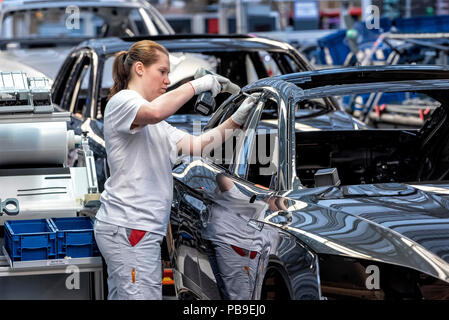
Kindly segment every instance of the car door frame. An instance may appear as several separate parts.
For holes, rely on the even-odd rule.
[[[289,190],[293,184],[293,179],[291,170],[288,164],[294,160],[294,148],[292,151],[291,131],[292,127],[288,120],[291,115],[290,101],[279,91],[271,87],[265,86],[258,89],[252,88],[251,91],[247,91],[244,93],[251,93],[263,90],[264,92],[261,98],[265,100],[270,95],[275,98],[278,106],[278,121],[277,125],[278,133],[278,154],[277,175],[276,184],[272,190],[276,192],[284,190]],[[260,121],[264,106],[264,104],[257,106],[250,120],[250,125],[247,129],[255,130]],[[246,181],[248,168],[246,167],[246,173],[243,177],[238,171],[237,166],[230,168],[230,169],[236,176],[245,180]],[[250,141],[251,145],[255,141]],[[235,153],[240,153],[240,150]]]
[[[243,154],[239,150],[243,148],[247,140],[245,136],[241,144],[237,145],[234,151],[229,169],[227,169],[213,162],[209,159],[201,158],[198,160],[204,165],[209,166],[216,172],[227,176],[236,184],[241,186],[252,194],[251,201],[260,200],[266,197],[273,196],[277,191],[276,186],[271,189],[263,187],[245,179],[237,174],[238,163],[236,157]],[[176,174],[175,175],[174,189],[178,195],[178,190],[182,190],[186,193],[198,200],[200,200],[207,209],[213,199],[207,199],[200,194],[205,190],[196,189],[192,189],[184,184],[182,180],[177,181]],[[264,104],[261,102],[257,109],[252,114],[245,125],[245,130],[249,130],[254,129],[260,121],[260,117]],[[192,283],[190,288],[183,287],[198,296],[204,298],[216,298],[217,294],[210,290],[206,292],[200,283],[200,288]],[[197,251],[199,255],[206,249],[202,244],[208,241],[200,236],[197,241],[198,245]],[[281,96],[274,90],[270,87],[268,95],[274,95],[278,100]],[[198,266],[199,278],[201,282],[201,267],[198,260]],[[223,115],[228,112],[227,108],[223,107],[220,112]],[[182,211],[182,206],[177,204],[175,210]],[[177,257],[172,251],[169,256]],[[184,280],[183,285],[189,285]],[[184,177],[184,170],[180,177]],[[178,212],[177,217],[183,214]],[[170,242],[177,239],[168,239]],[[178,203],[178,198],[174,200]],[[249,141],[250,144],[255,141]],[[278,171],[281,166],[278,166]],[[280,152],[281,148],[277,150]],[[284,135],[280,135],[282,138]]]
[[[90,118],[95,120],[95,112],[97,104],[98,80],[98,74],[99,58],[95,51],[89,48],[80,48],[71,53],[64,63],[55,80],[55,84],[52,89],[52,94],[57,97],[56,100],[60,109],[69,113],[74,93],[74,89],[80,79],[82,72],[82,70],[86,64],[85,59],[89,59],[89,64],[91,68],[88,81],[88,91],[87,95],[89,103],[86,104],[86,111],[83,115],[83,119]],[[67,77],[66,81],[62,80]]]

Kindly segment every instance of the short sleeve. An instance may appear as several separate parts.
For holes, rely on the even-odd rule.
[[[173,166],[174,163],[175,164],[178,157],[177,144],[187,133],[187,132],[181,130],[177,128],[176,128],[165,121],[162,121],[161,124],[163,127],[167,135],[167,137],[169,141],[170,147],[169,145],[170,151],[170,160]]]
[[[115,106],[108,111],[111,113],[112,124],[116,131],[122,133],[134,134],[142,130],[143,126],[137,127],[131,130],[130,128],[135,119],[137,113],[141,106],[145,104],[146,100],[136,93],[130,90],[126,90],[126,92],[120,92],[116,98],[114,105]]]

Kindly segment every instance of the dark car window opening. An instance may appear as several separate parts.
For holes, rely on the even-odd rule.
[[[278,157],[279,147],[278,124],[279,120],[278,115],[278,105],[275,99],[267,99],[264,104],[261,118],[257,125],[255,137],[250,143],[250,154],[247,174],[245,178],[249,181],[267,188],[276,188],[275,184],[277,175],[279,158]]]
[[[74,115],[80,118],[87,114],[87,109],[90,99],[89,99],[92,68],[91,59],[89,58],[85,58],[82,64],[82,67],[80,71],[80,75],[78,79],[75,84],[73,91],[72,96],[69,107],[69,111]]]
[[[284,59],[285,59],[285,63],[289,65],[289,67],[292,71],[293,72],[299,72],[304,71],[304,66],[299,65],[298,63],[294,62],[292,57],[288,55],[283,55]]]
[[[233,134],[226,139],[221,146],[209,152],[204,153],[204,156],[215,164],[229,171],[234,160],[236,148],[238,143],[238,139],[241,139],[243,133],[242,130],[235,130]],[[226,108],[222,111],[218,121],[210,128],[215,127],[227,120],[238,108],[244,100],[245,96],[239,96],[234,98],[232,103],[228,104]]]
[[[85,112],[87,105],[88,95],[90,91],[90,87],[89,83],[90,79],[90,74],[92,69],[90,56],[89,57],[82,52],[76,59],[71,72],[71,76],[68,80],[64,88],[58,88],[64,90],[60,103],[60,107],[65,110],[75,113],[76,111],[78,117],[82,118],[87,116]]]
[[[62,107],[62,101],[65,97],[66,89],[71,78],[72,77],[66,76],[60,76],[57,82],[54,82],[58,85],[52,87],[52,96],[54,105],[55,103],[58,107]],[[77,56],[69,56],[66,61],[63,65],[61,69],[63,75],[68,74],[70,75],[72,70],[74,70],[77,60]]]
[[[432,116],[437,109],[439,111],[446,108],[437,108],[442,104],[430,94],[411,92],[398,92],[384,93],[380,95],[366,94],[358,94],[356,100],[365,104],[371,99],[378,99],[369,115],[374,118],[378,118],[385,110],[389,110],[388,117],[392,117],[396,120],[401,119],[410,119],[410,115],[422,113],[423,119],[415,118],[430,126],[426,129],[425,125],[421,131],[405,130],[392,129],[354,131],[356,130],[310,131],[306,132],[297,127],[296,135],[296,174],[306,187],[313,187],[315,183],[314,176],[318,169],[337,168],[342,185],[348,185],[433,180],[442,180],[449,179],[449,170],[445,169],[449,162],[445,160],[449,155],[449,147],[446,142],[443,148],[434,149],[435,141],[447,140],[446,136],[441,135],[441,129],[438,136],[432,136],[432,132],[441,126],[445,126],[444,122],[447,116],[436,114]],[[349,96],[335,96],[343,104],[351,100]],[[319,116],[314,119],[315,123],[327,120]]]
[[[271,59],[273,60],[277,67],[279,71],[278,72],[279,75],[284,74],[292,73],[293,71],[290,64],[286,59],[287,54],[283,54],[276,52],[275,52],[271,54]],[[275,74],[273,75],[278,75],[276,74]]]
[[[237,130],[222,146],[205,156],[213,162],[229,170],[235,171],[238,176],[251,182],[269,188],[273,187],[276,180],[278,159],[278,105],[276,100],[270,95],[262,99],[262,106],[257,108],[263,109],[259,115],[258,123],[256,128],[247,128],[248,123],[243,126],[241,130]],[[232,101],[225,101],[225,108],[217,111],[217,113],[209,123],[206,129],[214,128],[228,119],[238,108],[246,98],[243,94],[232,99]],[[255,138],[250,138],[253,131]],[[237,159],[237,153],[239,153],[239,159]]]

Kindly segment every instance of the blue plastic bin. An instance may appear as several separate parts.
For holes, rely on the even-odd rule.
[[[67,256],[72,258],[91,257],[99,254],[95,241],[93,227],[93,220],[89,217],[72,217],[68,218],[54,218],[50,219],[56,232],[57,240],[57,258],[63,258]]]
[[[56,255],[56,232],[48,219],[39,219],[35,220],[6,221],[4,225],[5,229],[5,240],[4,245],[12,261],[22,261],[39,260],[54,259]]]

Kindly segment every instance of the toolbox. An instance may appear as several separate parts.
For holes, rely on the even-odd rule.
[[[56,232],[57,244],[57,258],[63,258],[67,257],[76,258],[97,256],[99,253],[95,241],[93,227],[93,220],[89,217],[69,217],[67,218],[51,218],[49,220]]]
[[[28,220],[6,221],[4,225],[5,229],[5,235],[4,246],[12,261],[22,261],[39,260],[54,259],[56,256],[56,231],[48,219],[38,219],[34,220]]]

